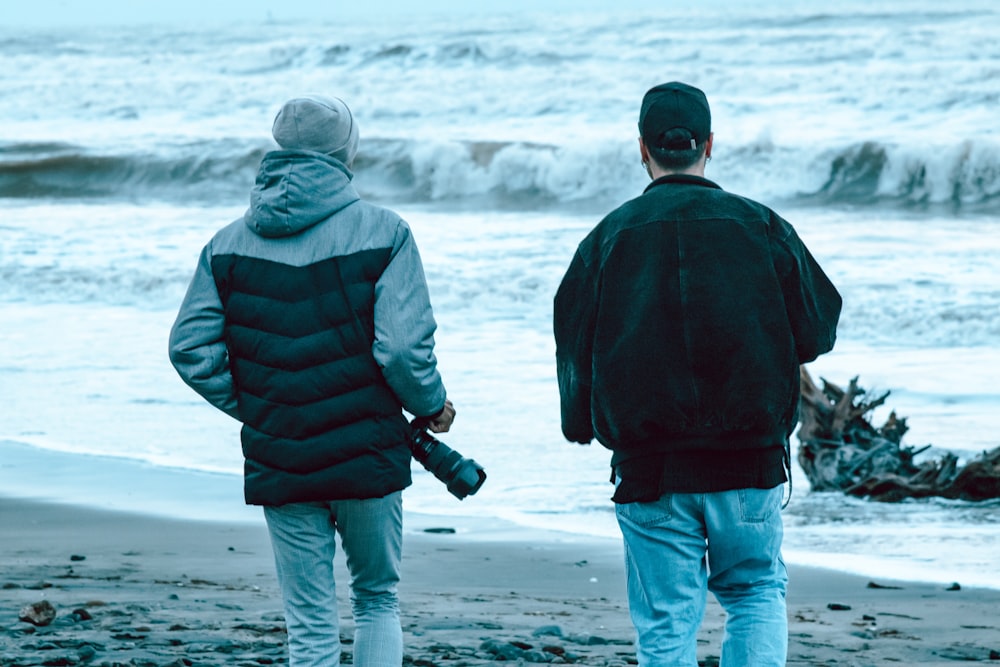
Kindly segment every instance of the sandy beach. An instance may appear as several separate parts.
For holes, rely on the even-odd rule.
[[[0,505],[0,666],[46,665],[159,666],[263,665],[287,663],[284,626],[264,523],[189,521],[3,497]],[[635,663],[619,542],[523,528],[498,522],[407,514],[401,603],[406,663],[425,667],[475,665],[498,661],[595,665],[626,665]],[[789,665],[933,665],[1000,660],[1000,590],[873,580],[826,570],[791,567],[789,595],[790,640]],[[710,603],[699,639],[700,665],[717,665],[724,616],[715,602]],[[344,564],[338,555],[342,627],[349,659],[351,630]],[[47,626],[18,619],[32,604],[44,615],[46,601],[57,615]]]

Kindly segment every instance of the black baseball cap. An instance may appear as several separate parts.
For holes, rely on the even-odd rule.
[[[687,129],[696,144],[700,144],[706,141],[711,131],[711,114],[706,95],[699,89],[681,82],[669,82],[651,88],[643,97],[639,118],[639,127],[640,135],[647,146],[669,150],[680,150],[693,149],[695,145],[677,144],[665,145],[664,134],[672,129]]]

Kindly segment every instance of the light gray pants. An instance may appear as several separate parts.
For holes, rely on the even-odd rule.
[[[334,570],[335,536],[339,532],[351,578],[351,600],[355,626],[353,665],[360,667],[399,667],[402,662],[402,639],[397,592],[402,546],[402,510],[401,491],[382,498],[296,504],[263,508],[275,556],[277,576],[283,599],[288,635],[290,667],[339,667],[341,649]]]

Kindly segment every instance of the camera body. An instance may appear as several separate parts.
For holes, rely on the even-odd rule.
[[[427,431],[424,426],[415,420],[410,424],[413,428],[410,441],[410,448],[414,458],[427,470],[447,486],[448,491],[460,500],[477,492],[486,479],[485,469],[473,460],[466,458],[437,439]]]

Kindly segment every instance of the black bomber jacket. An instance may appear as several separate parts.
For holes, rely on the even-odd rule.
[[[657,179],[639,196],[608,214],[580,244],[555,296],[554,319],[563,434],[571,441],[585,443],[595,439],[613,451],[612,466],[636,456],[707,449],[726,451],[782,446],[795,427],[799,392],[799,366],[832,349],[841,306],[840,295],[787,221],[762,204],[726,192],[709,180],[694,175],[670,175]]]

